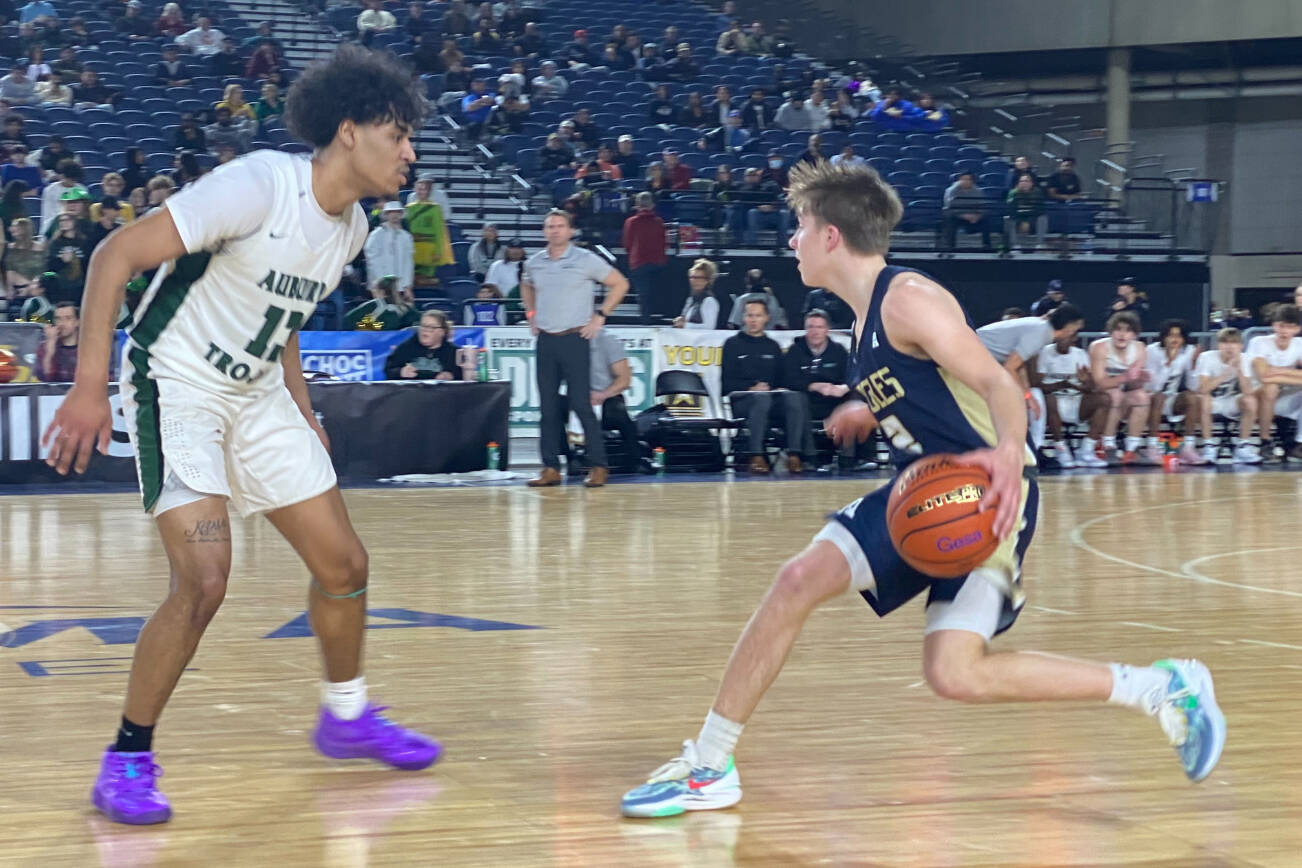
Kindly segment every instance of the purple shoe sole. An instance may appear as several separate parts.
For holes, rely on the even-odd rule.
[[[171,817],[171,807],[130,815],[122,814],[106,802],[99,789],[95,788],[92,792],[92,803],[94,807],[111,820],[118,823],[132,825],[149,825],[167,822]]]
[[[392,760],[377,756],[367,751],[364,746],[347,743],[341,743],[325,740],[319,727],[313,734],[313,744],[319,753],[332,759],[373,759],[400,770],[416,771],[429,767],[441,757],[442,747],[435,741],[427,751],[416,752],[409,758],[398,760]]]

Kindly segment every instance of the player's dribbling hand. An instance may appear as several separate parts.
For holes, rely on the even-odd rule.
[[[1014,443],[1010,445],[1002,444],[993,449],[988,448],[971,451],[957,456],[958,463],[982,467],[991,477],[991,485],[979,504],[980,512],[993,508],[997,511],[992,529],[999,539],[1006,539],[1016,528],[1021,497],[1021,485],[1024,454],[1021,446]]]
[[[98,390],[74,384],[58,409],[41,439],[42,447],[50,450],[45,462],[63,476],[72,468],[79,474],[86,471],[93,450],[97,449],[102,454],[107,455],[112,431],[112,414],[106,390],[101,386]]]
[[[824,422],[824,430],[838,447],[853,442],[860,443],[865,442],[878,425],[878,421],[865,402],[859,401],[848,401],[839,405]]]

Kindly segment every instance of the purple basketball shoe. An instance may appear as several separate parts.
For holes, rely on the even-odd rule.
[[[156,787],[157,778],[162,775],[162,769],[154,761],[152,752],[116,752],[108,748],[103,755],[100,771],[92,792],[92,802],[99,811],[115,822],[136,825],[156,824],[168,821],[171,816],[171,807],[166,798]]]
[[[428,767],[438,759],[442,750],[437,742],[419,733],[400,727],[381,714],[387,707],[368,705],[360,718],[350,721],[337,718],[325,707],[321,707],[318,724],[313,734],[313,743],[322,754],[337,759],[367,758],[377,760],[399,769],[416,770]]]

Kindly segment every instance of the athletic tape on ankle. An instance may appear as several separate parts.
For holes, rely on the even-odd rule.
[[[319,583],[313,578],[311,582],[318,592],[327,598],[336,600],[351,599],[359,597],[367,592],[367,587],[365,586],[355,591],[345,594],[334,594],[327,591],[319,585]]]

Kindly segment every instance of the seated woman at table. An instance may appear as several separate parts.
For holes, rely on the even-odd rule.
[[[379,278],[372,286],[371,291],[373,297],[348,311],[345,317],[345,325],[347,329],[380,331],[402,329],[417,324],[419,318],[416,309],[407,303],[399,292],[397,277],[392,275]]]
[[[429,310],[422,314],[415,334],[406,341],[394,348],[385,363],[385,377],[390,380],[411,379],[427,379],[452,380],[461,379],[461,372],[457,364],[457,353],[452,341],[452,326],[445,314],[437,310]]]

